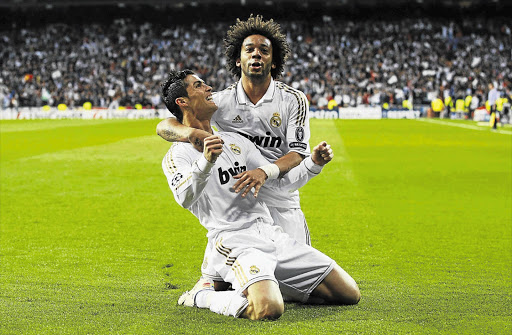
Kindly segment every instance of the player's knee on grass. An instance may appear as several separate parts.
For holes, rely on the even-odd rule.
[[[255,320],[277,320],[284,312],[284,304],[279,302],[275,300],[265,298],[257,301],[249,300],[249,304],[246,310],[246,315],[248,319]]]
[[[284,312],[284,304],[281,293],[278,286],[275,282],[268,280],[264,280],[251,285],[245,292],[249,303],[249,304],[244,312],[243,316],[252,320],[277,320]]]
[[[356,304],[360,301],[361,296],[359,288],[354,279],[345,271],[336,264],[333,269],[329,274],[312,293],[312,302],[319,298],[324,300],[324,303],[331,304],[351,305]]]

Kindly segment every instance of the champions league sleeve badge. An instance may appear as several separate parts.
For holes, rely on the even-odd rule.
[[[176,187],[176,186],[180,181],[183,177],[184,176],[180,173],[178,173],[172,178],[171,185],[175,187]]]
[[[303,127],[297,127],[295,131],[295,135],[296,139],[298,142],[302,142],[303,141],[305,136],[305,132]]]
[[[271,126],[276,128],[280,126],[282,122],[281,118],[279,113],[275,112],[277,113],[273,113],[273,115],[271,119],[270,120],[270,124]]]
[[[293,142],[289,143],[289,148],[294,148],[292,149],[301,148],[302,150],[306,150],[307,148],[307,143],[304,143],[303,141],[305,137],[305,131],[303,127],[297,127],[295,131],[295,136],[296,142]]]

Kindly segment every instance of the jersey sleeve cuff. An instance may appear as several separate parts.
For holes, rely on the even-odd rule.
[[[319,174],[322,170],[323,166],[318,165],[314,163],[310,155],[308,157],[304,159],[304,163],[306,168],[311,172],[315,174]]]
[[[205,155],[201,155],[199,159],[196,162],[196,164],[198,168],[201,172],[205,174],[209,174],[211,170],[214,165],[215,164],[210,162],[203,156]]]

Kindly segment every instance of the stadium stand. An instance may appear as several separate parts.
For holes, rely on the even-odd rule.
[[[239,9],[230,16],[221,17],[222,8],[216,10],[216,15],[201,15],[197,23],[191,23],[191,12],[211,9],[198,6],[179,10],[142,7],[143,11],[132,8],[117,11],[116,15],[98,14],[99,8],[92,12],[75,7],[64,9],[46,8],[36,21],[34,11],[11,9],[12,17],[0,25],[0,98],[2,108],[68,105],[71,109],[90,101],[93,107],[114,108],[118,106],[163,107],[159,95],[159,83],[169,69],[192,68],[217,89],[222,89],[235,81],[224,68],[222,39],[228,26],[234,22],[233,14],[247,16],[249,12]],[[287,33],[293,51],[282,81],[305,92],[313,106],[326,109],[330,100],[332,106],[382,105],[406,107],[411,103],[429,105],[434,98],[449,94],[455,98],[476,92],[485,100],[488,82],[497,82],[501,89],[511,88],[512,67],[512,41],[510,17],[488,16],[460,12],[456,15],[417,13],[408,16],[407,8],[375,14],[342,15],[334,9],[327,15],[312,15],[312,19],[304,20],[296,13],[288,16],[267,14],[266,18],[275,17]]]

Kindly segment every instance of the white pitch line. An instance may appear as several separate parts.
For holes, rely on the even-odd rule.
[[[342,171],[342,176],[349,182],[354,185],[357,190],[358,182],[354,173],[352,166],[351,159],[347,152],[344,141],[341,135],[338,131],[334,119],[330,119],[328,123],[326,122],[324,126],[324,129],[331,127],[336,135],[337,139],[341,145],[336,147],[334,154],[334,159],[339,160],[343,167]]]
[[[482,131],[490,131],[490,127],[484,127],[480,126],[463,124],[450,122],[443,121],[439,120],[425,119],[415,119],[419,121],[450,126],[463,128]],[[499,134],[512,135],[512,131],[500,129],[495,132],[495,133]]]

